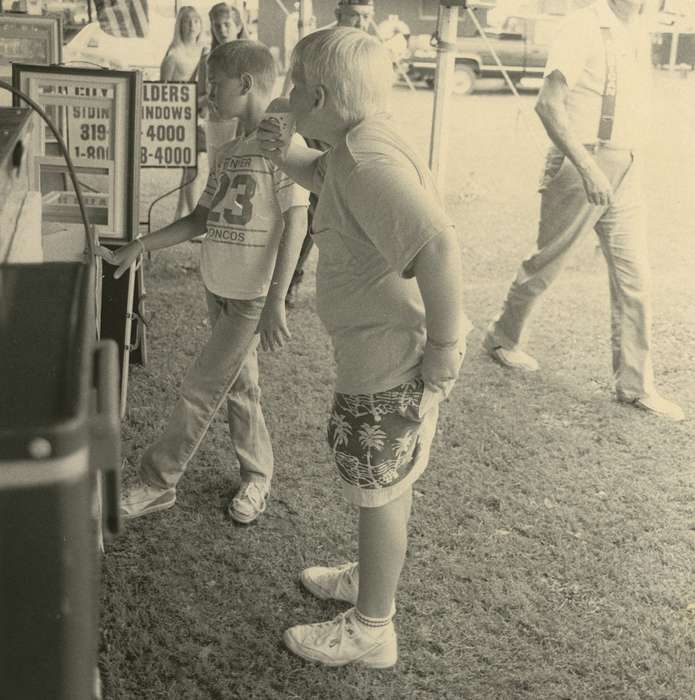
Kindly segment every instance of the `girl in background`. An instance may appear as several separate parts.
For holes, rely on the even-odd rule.
[[[182,6],[177,15],[174,36],[160,67],[160,81],[198,82],[198,94],[201,94],[200,66],[205,51],[202,39],[202,20],[198,12],[191,6]],[[183,169],[178,201],[174,219],[177,220],[193,211],[207,179],[207,169],[205,161],[205,134],[201,127],[198,134],[198,152],[197,156],[198,166]]]

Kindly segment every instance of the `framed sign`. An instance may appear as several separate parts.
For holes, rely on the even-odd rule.
[[[140,153],[140,166],[144,168],[172,168],[195,167],[197,163],[197,84],[193,82],[165,82],[145,81],[143,85],[142,119]]]
[[[55,64],[62,62],[63,30],[62,16],[40,16],[17,14],[0,13],[0,78],[11,81],[12,73],[11,64],[17,62],[44,65]],[[12,97],[9,92],[0,89],[0,106],[12,106]]]
[[[139,160],[142,80],[139,72],[22,64],[12,63],[13,84],[38,103],[45,111],[66,144],[79,181],[89,222],[101,240],[115,247],[133,239],[139,232]],[[62,153],[52,132],[38,115],[33,114],[34,124],[28,146],[29,156],[27,167],[30,188],[40,192],[42,205],[41,238],[45,261],[83,260],[85,255],[85,233],[75,191]],[[102,338],[114,338],[120,349],[121,386],[121,416],[125,410],[130,361],[134,360],[135,338],[138,330],[133,309],[137,301],[136,271],[134,267],[117,282],[112,279],[113,269],[106,265],[98,274],[96,295],[99,305],[97,316]]]
[[[138,231],[140,121],[142,82],[139,72],[51,66],[41,66],[13,63],[13,83],[42,106],[64,139],[82,186],[89,219],[100,238],[126,242],[134,238]],[[32,147],[33,159],[29,166],[30,185],[42,194],[43,222],[78,226],[81,220],[77,199],[60,149],[50,130],[37,114]]]

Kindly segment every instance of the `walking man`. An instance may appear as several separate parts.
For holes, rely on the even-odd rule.
[[[548,58],[544,82],[535,108],[552,143],[548,155],[541,187],[541,209],[536,251],[521,264],[504,304],[501,315],[490,325],[483,345],[494,360],[510,368],[531,371],[539,369],[537,361],[521,349],[522,333],[527,319],[537,299],[559,273],[571,247],[590,228],[596,232],[607,263],[610,284],[612,360],[617,400],[677,421],[685,416],[678,405],[659,396],[654,385],[651,356],[650,272],[647,256],[645,209],[641,187],[642,154],[641,143],[647,130],[646,113],[649,103],[650,42],[641,15],[642,0],[599,0],[571,15],[558,32]]]

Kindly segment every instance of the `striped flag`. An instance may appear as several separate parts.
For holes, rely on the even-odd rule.
[[[148,0],[94,0],[98,19],[101,29],[108,34],[119,37],[145,37],[149,31],[148,8]]]

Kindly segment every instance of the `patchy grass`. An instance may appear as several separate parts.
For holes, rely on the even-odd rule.
[[[543,156],[533,142],[541,134],[534,120],[519,121],[511,97],[493,92],[455,100],[447,204],[459,230],[465,262],[467,310],[475,325],[461,379],[443,410],[429,470],[417,484],[408,555],[398,599],[400,661],[394,670],[322,669],[291,656],[281,645],[281,632],[292,623],[329,619],[341,606],[313,599],[296,583],[299,570],[312,563],[338,563],[355,555],[354,513],[342,502],[323,436],[334,373],[329,343],[314,313],[313,278],[302,286],[299,306],[289,314],[294,338],[286,350],[260,358],[264,404],[276,454],[276,475],[268,511],[254,526],[236,526],[222,514],[239,480],[223,417],[219,415],[181,484],[175,509],[132,522],[107,549],[103,564],[101,668],[106,699],[449,699],[479,698],[688,700],[693,697],[694,669],[695,535],[693,472],[693,418],[674,425],[613,402],[610,394],[608,295],[604,265],[590,238],[582,242],[560,280],[549,290],[531,326],[530,347],[543,366],[538,374],[517,376],[490,362],[480,349],[481,333],[499,306],[517,264],[532,245],[538,205],[533,183]],[[652,222],[651,251],[655,282],[655,361],[658,385],[692,414],[695,403],[694,354],[692,189],[695,148],[693,83],[659,74],[655,139],[651,143],[646,195]],[[147,267],[148,300],[155,317],[149,332],[149,363],[132,369],[127,417],[123,425],[124,449],[133,462],[164,425],[184,373],[208,332],[195,243],[156,253]],[[396,92],[396,113],[412,140],[426,153],[432,93]],[[177,177],[150,170],[143,178],[143,207]],[[158,226],[174,208],[162,203],[154,214]]]

